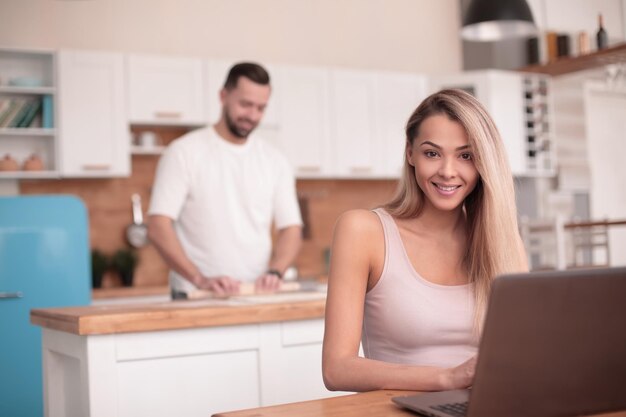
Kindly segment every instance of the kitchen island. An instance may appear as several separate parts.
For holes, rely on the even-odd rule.
[[[345,393],[331,393],[324,388],[321,373],[321,351],[325,297],[324,292],[292,293],[230,298],[129,305],[106,305],[31,310],[31,322],[42,327],[42,339],[44,374],[44,402],[47,417],[67,416],[120,417],[145,415],[156,416],[207,416],[219,411],[248,408],[327,397]]]

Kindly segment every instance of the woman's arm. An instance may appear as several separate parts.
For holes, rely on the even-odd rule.
[[[329,390],[364,391],[383,389],[396,389],[428,391],[461,388],[469,386],[473,377],[474,358],[455,368],[446,369],[434,367],[402,365],[363,358],[358,356],[363,320],[364,300],[373,266],[375,262],[381,262],[384,257],[384,237],[381,224],[375,213],[363,210],[353,210],[342,215],[336,224],[333,240],[325,319],[325,330],[322,359],[324,383]],[[383,266],[378,264],[375,274],[379,274]]]

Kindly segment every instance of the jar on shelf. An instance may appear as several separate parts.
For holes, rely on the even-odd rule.
[[[5,156],[1,159],[0,160],[0,171],[15,171],[19,170],[19,166],[17,161],[9,154],[5,154]]]
[[[44,169],[44,165],[42,159],[38,155],[34,154],[32,154],[29,158],[24,161],[23,166],[23,170],[26,171],[40,171]]]

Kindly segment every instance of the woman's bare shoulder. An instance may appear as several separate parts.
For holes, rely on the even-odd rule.
[[[381,230],[381,224],[377,214],[370,210],[360,209],[352,209],[341,214],[336,223],[335,227],[337,232],[341,232],[345,231],[353,233],[368,235],[372,233],[376,233]]]

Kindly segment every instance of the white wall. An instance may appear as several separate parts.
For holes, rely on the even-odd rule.
[[[459,36],[460,16],[458,0],[163,0],[0,0],[0,45],[7,46],[56,48],[60,47],[203,56],[217,58],[251,59],[263,62],[340,66],[362,68],[407,70],[429,73],[441,71],[450,72],[461,70],[461,44]]]
[[[586,130],[587,134],[591,176],[591,214],[596,219],[626,219],[626,165],[623,161],[623,157],[626,153],[626,117],[626,82],[619,86],[608,86],[604,83],[588,83],[585,87]],[[610,230],[609,238],[611,251],[611,265],[626,265],[626,226],[616,226]]]

